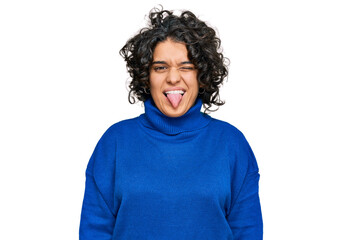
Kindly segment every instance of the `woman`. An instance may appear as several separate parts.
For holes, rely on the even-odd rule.
[[[257,163],[249,145],[241,132],[230,124],[212,118],[205,113],[200,112],[202,103],[208,111],[212,105],[220,106],[224,103],[219,100],[219,88],[227,74],[224,56],[219,52],[220,40],[215,36],[215,31],[187,10],[178,17],[169,11],[157,10],[150,13],[150,27],[143,29],[126,43],[120,52],[125,59],[132,80],[130,84],[129,101],[134,104],[135,98],[144,102],[145,112],[138,117],[118,122],[110,127],[100,139],[90,159],[86,172],[86,185],[80,225],[80,239],[216,239],[262,239],[263,228],[258,189],[259,176]]]

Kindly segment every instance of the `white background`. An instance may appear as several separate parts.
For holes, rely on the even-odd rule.
[[[255,153],[260,169],[260,194],[265,228],[264,240],[331,239],[362,239],[361,147],[362,59],[362,10],[360,1],[343,0],[263,1],[242,1],[237,5],[230,1],[204,2],[190,1],[161,1],[165,9],[189,9],[219,32],[225,54],[231,61],[229,78],[222,88],[221,97],[227,102],[212,117],[227,121],[236,126],[244,133]],[[125,64],[118,52],[128,39],[145,25],[148,12],[160,2],[150,1],[39,1],[15,1],[0,2],[0,99],[1,103],[0,146],[0,221],[0,239],[77,239],[87,162],[99,138],[110,125],[121,120],[137,116],[143,112],[142,104],[128,104],[126,86],[127,76]]]

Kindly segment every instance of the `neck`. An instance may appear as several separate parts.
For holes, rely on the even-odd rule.
[[[146,127],[156,130],[165,134],[171,135],[175,135],[184,132],[193,131],[201,128],[207,125],[210,121],[211,117],[201,112],[200,111],[202,104],[202,100],[199,98],[196,99],[195,103],[184,115],[177,117],[171,117],[167,116],[160,111],[156,106],[152,98],[148,98],[144,103],[145,109],[145,113],[140,116],[141,123]]]

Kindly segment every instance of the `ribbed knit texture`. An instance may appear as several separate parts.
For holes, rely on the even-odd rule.
[[[199,98],[185,115],[175,118],[167,117],[157,109],[152,99],[145,101],[145,113],[135,118],[121,121],[111,126],[100,139],[89,161],[86,172],[86,185],[80,224],[80,240],[123,239],[162,240],[179,239],[222,240],[226,239],[261,240],[263,235],[263,225],[258,190],[259,173],[255,157],[248,143],[241,132],[230,124],[213,118],[200,112],[202,102]]]
[[[190,108],[188,112],[183,115],[179,117],[174,118],[166,116],[155,107],[152,99],[150,99],[145,102],[145,114],[140,116],[140,120],[143,125],[148,128],[154,129],[162,133],[170,135],[175,135],[183,132],[194,131],[202,128],[206,126],[210,121],[211,117],[205,114],[199,113],[202,105],[202,99],[197,99],[194,106]]]

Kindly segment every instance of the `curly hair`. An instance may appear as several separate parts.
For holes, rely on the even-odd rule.
[[[189,60],[194,64],[197,71],[197,79],[200,87],[199,92],[199,97],[201,98],[206,111],[216,111],[225,102],[220,100],[219,89],[228,74],[227,64],[228,59],[224,57],[220,50],[221,44],[221,40],[216,36],[216,32],[204,22],[199,19],[190,11],[184,11],[178,16],[174,15],[172,11],[154,8],[149,14],[150,26],[140,30],[138,34],[128,40],[124,47],[120,50],[120,54],[125,60],[127,64],[127,69],[132,79],[129,85],[129,92],[128,99],[131,104],[135,103],[135,97],[140,101],[144,101],[151,97],[149,89],[149,76],[152,63],[154,50],[157,44],[164,41],[168,38],[174,41],[185,43],[187,50]],[[216,105],[217,109],[211,110],[212,104]]]

